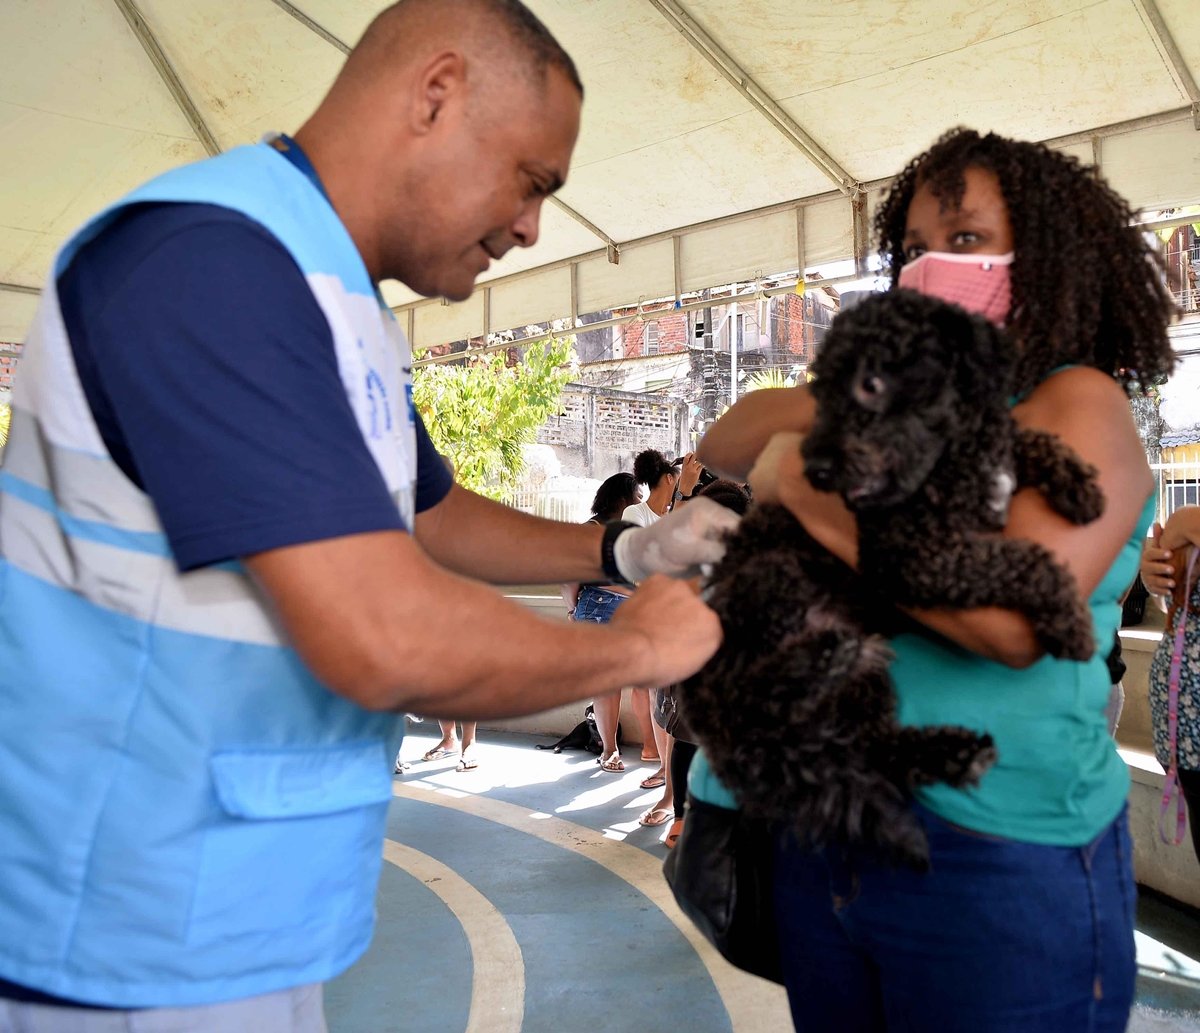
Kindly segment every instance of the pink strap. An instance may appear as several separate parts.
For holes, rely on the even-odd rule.
[[[1168,767],[1165,780],[1159,820],[1159,834],[1164,843],[1177,846],[1182,842],[1185,834],[1187,818],[1186,802],[1181,793],[1178,776],[1177,747],[1179,684],[1182,663],[1187,616],[1192,586],[1192,577],[1199,549],[1192,548],[1186,574],[1182,605],[1176,608],[1174,644],[1169,674],[1168,711]],[[1176,807],[1174,837],[1163,827],[1169,816],[1172,797]]]

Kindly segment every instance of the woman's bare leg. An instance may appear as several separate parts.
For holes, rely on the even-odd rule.
[[[619,691],[603,696],[596,697],[593,702],[595,719],[602,742],[602,760],[607,760],[614,754],[620,755],[617,743],[617,729],[619,721],[622,693]]]
[[[636,688],[631,691],[631,704],[638,725],[641,738],[641,758],[643,762],[661,762],[661,755],[656,746],[656,738],[655,733],[658,728],[651,715],[650,704],[650,690],[643,688]]]

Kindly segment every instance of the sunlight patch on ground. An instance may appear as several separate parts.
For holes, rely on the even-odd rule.
[[[1164,973],[1184,979],[1193,984],[1200,990],[1200,962],[1156,940],[1142,932],[1135,931],[1135,940],[1138,965],[1140,969]]]

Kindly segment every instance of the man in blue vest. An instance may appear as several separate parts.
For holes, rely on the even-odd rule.
[[[541,204],[567,177],[583,91],[568,55],[517,0],[406,0],[376,18],[312,119],[299,132],[166,173],[92,219],[59,252],[29,338],[0,485],[0,1030],[125,1030],[128,1010],[163,1010],[162,1029],[272,1032],[322,1030],[320,983],[349,966],[367,947],[401,712],[476,720],[530,713],[628,685],[655,686],[683,679],[716,651],[719,623],[681,576],[719,557],[726,511],[696,503],[646,529],[552,524],[506,509],[455,486],[411,405],[410,352],[375,284],[393,276],[423,294],[462,300],[494,259],[536,241]],[[545,622],[480,583],[591,581],[603,577],[643,582],[609,626]]]

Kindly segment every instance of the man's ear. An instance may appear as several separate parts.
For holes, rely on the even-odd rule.
[[[429,60],[419,71],[413,84],[411,112],[411,128],[417,135],[424,135],[430,132],[440,120],[444,120],[448,108],[464,96],[466,88],[466,61],[464,55],[456,51],[444,51]]]

